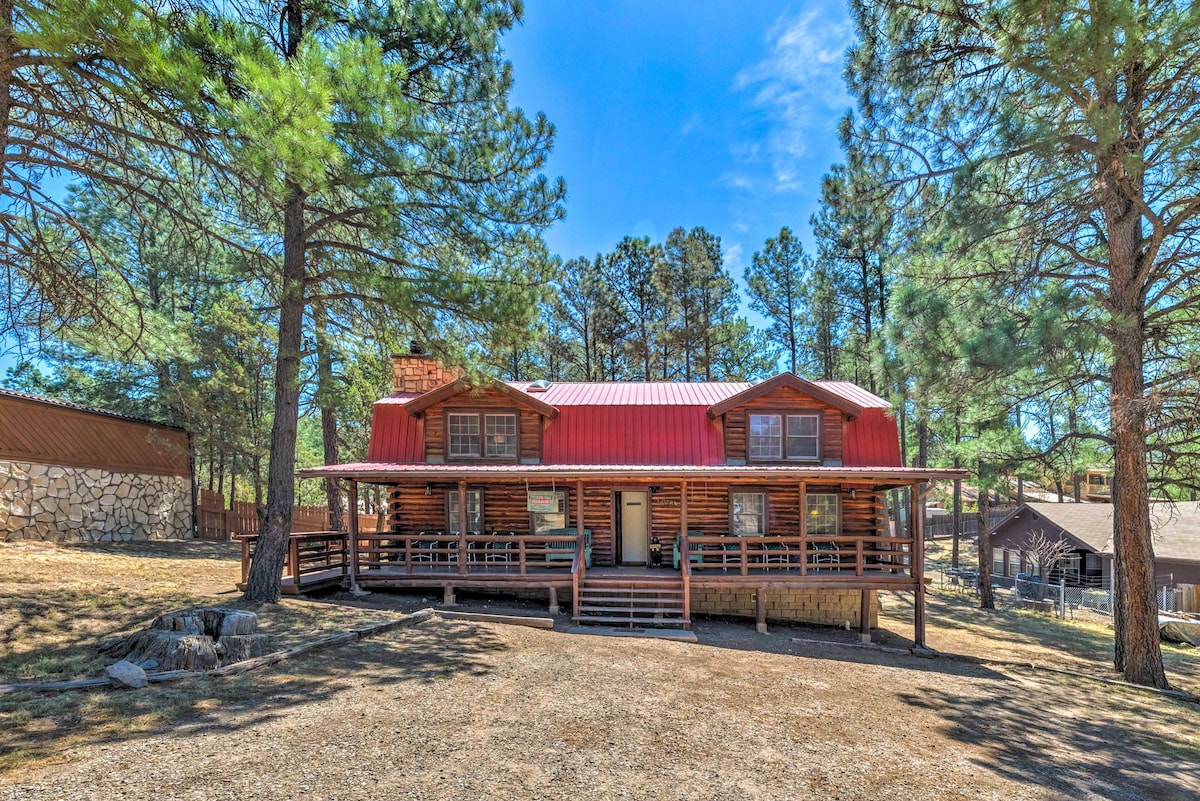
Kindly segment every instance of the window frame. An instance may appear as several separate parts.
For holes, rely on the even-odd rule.
[[[446,461],[472,462],[519,463],[521,455],[521,414],[519,409],[503,407],[491,408],[447,408],[444,412],[444,452]],[[512,417],[514,425],[513,443],[514,449],[512,454],[488,455],[487,424],[489,417]],[[475,417],[478,430],[478,448],[473,454],[457,454],[453,452],[451,441],[451,417]]]
[[[558,512],[529,512],[529,531],[531,535],[539,534],[538,521],[539,516],[556,516],[561,514],[563,522],[561,526],[550,525],[543,528],[542,532],[557,528],[571,528],[571,508],[569,495],[567,490],[551,490],[560,500],[562,511]]]
[[[479,487],[473,488],[467,487],[467,535],[483,535],[486,530],[485,524],[484,489]],[[445,511],[446,527],[447,534],[451,536],[457,536],[458,515],[456,510],[452,509],[452,504],[456,505],[458,498],[458,488],[452,488],[446,491]],[[471,516],[470,512],[472,501],[472,496],[477,496],[478,516],[478,531],[471,531]]]
[[[834,501],[834,523],[832,533],[814,533],[818,537],[839,537],[842,530],[842,510],[841,505],[842,493],[837,491],[821,491],[819,492],[806,492],[804,502],[805,528],[806,535],[813,536],[812,522],[809,516],[810,510],[809,501],[815,497],[832,497]]]
[[[753,537],[768,536],[770,521],[770,506],[769,493],[761,489],[747,489],[745,490],[729,491],[728,505],[729,523],[729,536],[749,536]],[[739,533],[735,524],[738,515],[735,511],[735,497],[740,495],[749,496],[759,496],[762,500],[761,512],[757,513],[760,517],[761,524],[759,532],[751,534]]]
[[[822,410],[782,409],[746,410],[746,460],[756,462],[796,462],[821,463],[823,456],[822,428],[824,415]],[[754,456],[752,440],[758,436],[753,434],[754,418],[777,418],[780,432],[779,437],[778,456]],[[790,455],[789,444],[791,439],[814,440],[815,455]],[[811,419],[815,421],[815,434],[789,433],[790,421]]]
[[[990,548],[992,552],[991,557],[992,574],[996,576],[1005,576],[1006,567],[1008,563],[1006,549],[1002,547],[994,547]]]

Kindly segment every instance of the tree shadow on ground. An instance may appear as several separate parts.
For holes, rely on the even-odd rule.
[[[354,643],[234,677],[199,677],[155,685],[140,691],[77,691],[55,694],[23,693],[0,697],[0,773],[22,763],[50,758],[81,746],[118,744],[151,736],[236,732],[289,715],[296,707],[331,700],[349,689],[370,686],[387,689],[409,682],[427,683],[465,676],[485,676],[494,669],[494,657],[508,648],[493,632],[466,622],[428,620],[378,638]]]
[[[100,553],[135,558],[175,560],[205,560],[234,561],[240,565],[241,553],[240,542],[228,541],[194,540],[150,540],[115,543],[63,543],[55,546],[67,551],[87,553]]]
[[[1189,732],[1195,727],[1196,713],[1184,703],[1167,700],[1152,704],[1120,692],[1079,686],[1066,687],[1063,678],[1039,678],[980,687],[970,695],[960,695],[938,686],[925,686],[900,693],[900,698],[911,706],[935,713],[943,722],[943,734],[950,739],[984,750],[986,757],[971,757],[978,767],[1020,782],[1035,782],[1072,798],[1151,799],[1158,801],[1194,799],[1200,791],[1200,754],[1193,747],[1162,736],[1165,731]],[[1085,696],[1070,704],[1062,701],[1067,692]]]
[[[1112,666],[1114,644],[1112,632],[1073,624],[1029,612],[1002,609],[981,610],[971,598],[930,594],[927,605],[927,617],[933,638],[932,647],[939,648],[938,633],[963,633],[982,638],[988,644],[998,647],[981,652],[978,647],[966,649],[975,655],[1059,664],[1110,677],[1118,677]],[[1169,643],[1161,643],[1164,662],[1171,681],[1190,692],[1200,691],[1200,650]],[[887,595],[887,622],[903,625],[912,621],[912,594],[894,593]],[[1047,654],[1024,654],[1011,656],[997,652],[1006,647],[1034,646],[1045,649]],[[960,643],[955,645],[951,650],[962,650]]]

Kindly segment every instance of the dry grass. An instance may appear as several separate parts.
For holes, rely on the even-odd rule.
[[[1188,704],[1082,680],[795,642],[792,638],[857,639],[841,630],[776,627],[764,638],[744,622],[698,621],[700,644],[595,638],[488,625],[433,621],[395,634],[232,679],[198,679],[127,693],[79,692],[50,696],[0,697],[0,787],[9,799],[176,797],[546,798],[807,798],[1184,799],[1200,793],[1200,712]],[[237,552],[224,545],[156,543],[136,548],[0,545],[0,670],[6,678],[67,678],[96,672],[95,644],[167,610],[198,603],[236,604]],[[1027,613],[977,611],[966,597],[936,593],[930,596],[929,641],[937,649],[1106,670],[1112,635],[1099,626],[1060,623]],[[281,645],[428,604],[412,596],[375,594],[362,603],[339,597],[335,605],[293,600],[259,612],[264,626]],[[889,594],[882,603],[882,639],[901,644],[911,631],[911,602]],[[1168,649],[1173,682],[1200,690],[1196,654]]]
[[[1066,667],[1119,679],[1112,669],[1113,637],[1110,618],[1084,609],[1077,611],[1073,618],[1062,621],[1035,612],[1011,608],[982,611],[974,594],[942,583],[935,572],[928,596],[927,613],[931,623],[928,636],[929,644],[935,649],[991,658],[1021,660]],[[1162,642],[1162,652],[1169,679],[1175,687],[1200,695],[1200,649],[1174,643]],[[889,598],[888,613],[897,632],[911,625],[911,597],[898,594]],[[926,543],[931,569],[950,567],[950,538],[944,538]],[[976,563],[974,538],[963,538],[959,564],[970,565]]]
[[[240,574],[240,551],[234,543],[196,542],[159,542],[113,545],[62,545],[20,542],[0,544],[0,682],[53,681],[97,676],[110,661],[96,652],[100,642],[143,627],[158,614],[195,605],[220,605],[247,609],[233,587]],[[145,694],[70,693],[32,696],[0,696],[0,772],[32,759],[48,758],[78,743],[124,737],[163,729],[175,720],[232,700],[252,698],[273,678],[223,681],[218,689],[198,680],[167,685]],[[343,630],[358,623],[386,619],[390,614],[350,607],[316,605],[298,600],[285,600],[279,605],[258,609],[261,632],[271,635],[270,648],[285,648],[326,632]]]

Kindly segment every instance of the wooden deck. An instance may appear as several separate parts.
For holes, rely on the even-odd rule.
[[[454,588],[502,591],[529,589],[571,590],[581,576],[602,577],[682,578],[691,588],[711,588],[916,589],[910,538],[847,536],[803,537],[690,537],[685,548],[690,556],[684,569],[664,567],[588,567],[561,549],[561,537],[493,535],[433,535],[359,534],[352,563],[347,534],[336,532],[308,532],[291,534],[282,585],[286,594],[300,594],[334,587],[389,588]],[[246,579],[258,537],[242,537],[242,584]]]

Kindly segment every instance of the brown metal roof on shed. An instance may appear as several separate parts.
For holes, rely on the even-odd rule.
[[[0,390],[0,459],[15,461],[136,473],[190,476],[187,431],[177,427],[60,401],[7,390]]]

